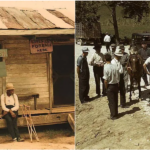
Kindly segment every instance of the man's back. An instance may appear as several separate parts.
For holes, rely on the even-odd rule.
[[[108,81],[109,84],[114,84],[119,83],[120,77],[119,71],[117,69],[115,65],[111,64],[105,64],[104,67],[104,79]]]
[[[108,35],[107,34],[104,38],[104,42],[110,42],[111,40],[110,36]]]

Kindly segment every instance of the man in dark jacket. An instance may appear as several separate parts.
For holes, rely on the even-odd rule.
[[[144,63],[149,56],[150,58],[150,49],[148,49],[147,45],[143,40],[142,45],[142,47],[138,52],[141,56],[143,60]],[[145,86],[148,86],[148,82],[146,73],[147,72],[143,71],[143,76],[142,77],[145,83]],[[150,69],[150,65],[147,66],[148,70]]]
[[[114,59],[114,54],[116,50],[116,44],[111,44],[111,52],[110,50],[111,59]]]
[[[79,80],[79,96],[81,103],[83,103],[88,100],[89,100],[88,94],[89,92],[89,80],[90,76],[89,69],[87,61],[87,58],[86,58],[88,54],[89,50],[87,47],[83,47],[82,50],[82,55],[79,56],[77,60],[77,72]]]
[[[129,54],[125,52],[125,48],[123,44],[119,46],[119,48],[122,52],[123,56],[121,57],[120,62],[123,68],[123,74],[121,74],[119,85],[120,91],[120,101],[121,107],[127,107],[126,104],[126,93],[128,82],[128,75],[127,68],[126,68],[129,58]]]

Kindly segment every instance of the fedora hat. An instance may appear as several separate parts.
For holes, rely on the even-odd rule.
[[[94,48],[92,49],[100,49],[101,48],[101,44],[95,44]]]
[[[117,49],[114,54],[114,55],[119,56],[123,56],[122,51],[119,49]]]
[[[82,50],[82,52],[89,52],[89,51],[88,47],[83,47]]]
[[[14,90],[14,87],[12,83],[7,83],[6,87],[6,91],[9,90]]]

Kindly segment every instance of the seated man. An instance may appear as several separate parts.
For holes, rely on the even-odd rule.
[[[17,95],[14,92],[14,87],[12,83],[8,83],[6,86],[6,93],[1,95],[1,99],[2,113],[3,118],[6,119],[8,130],[13,140],[13,141],[17,141],[20,142],[25,140],[21,138],[18,130],[17,123],[18,114],[19,104]]]

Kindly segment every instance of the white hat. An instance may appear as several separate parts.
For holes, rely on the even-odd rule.
[[[9,90],[14,90],[14,87],[12,83],[7,83],[6,87],[6,91]]]
[[[89,52],[89,51],[88,47],[83,47],[82,50],[82,52]]]
[[[119,56],[123,56],[122,51],[120,49],[116,49],[116,50],[114,54],[114,55]]]

